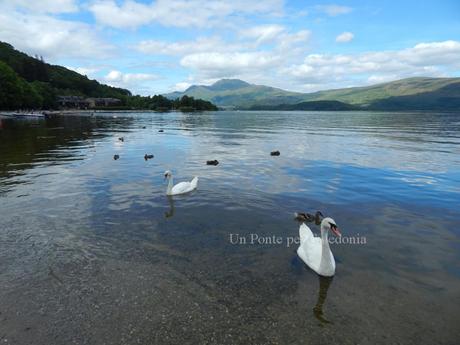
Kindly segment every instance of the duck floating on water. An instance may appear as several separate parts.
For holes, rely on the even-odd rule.
[[[117,160],[121,157],[117,154],[115,154],[113,157],[114,160]]]
[[[334,257],[330,249],[328,239],[329,231],[331,231],[337,236],[342,236],[334,220],[329,217],[325,217],[321,223],[321,237],[315,237],[309,227],[304,223],[301,224],[299,230],[300,244],[297,250],[297,253],[304,263],[310,267],[314,271],[321,276],[330,277],[334,275],[336,266]]]
[[[280,156],[280,151],[276,150],[278,151],[273,151],[269,154],[272,156]]]
[[[161,129],[157,132],[163,133],[164,131],[165,130]]]
[[[124,142],[124,137],[119,137],[118,140],[122,142]]]
[[[217,166],[219,164],[218,160],[209,160],[205,163],[208,165],[212,165]]]
[[[152,154],[146,154],[145,153],[144,158],[147,162],[148,159],[150,159],[154,158],[154,155]]]
[[[295,217],[295,221],[296,220],[300,222],[312,222],[314,221],[316,225],[320,225],[321,221],[321,217],[322,219],[324,216],[321,211],[317,211],[314,215],[307,213],[300,212],[298,213],[294,213]]]

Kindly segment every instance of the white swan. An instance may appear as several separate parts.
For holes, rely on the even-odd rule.
[[[181,182],[173,186],[173,177],[171,171],[167,170],[164,174],[165,178],[169,180],[166,194],[169,195],[175,195],[187,193],[192,191],[197,188],[198,178],[199,177],[194,177],[191,182]]]
[[[301,224],[299,229],[300,245],[297,251],[298,256],[313,270],[320,275],[328,277],[335,275],[335,260],[329,246],[328,237],[329,229],[337,236],[341,236],[336,224],[332,218],[327,217],[322,220],[321,225],[321,237],[315,237],[309,227],[304,223]]]

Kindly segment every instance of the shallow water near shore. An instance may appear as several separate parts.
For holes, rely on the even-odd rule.
[[[14,344],[457,344],[460,334],[457,322],[460,318],[460,113],[310,112],[221,112],[201,113],[102,113],[92,117],[60,117],[43,120],[0,119],[0,341]],[[319,211],[334,218],[341,230],[343,243],[330,244],[338,265],[334,279],[319,278],[296,257],[296,245],[289,241],[298,235],[298,224],[293,219],[294,211]],[[171,170],[177,183],[199,175],[198,189],[187,195],[167,198],[163,171]],[[206,166],[206,160],[218,159],[218,166]],[[269,155],[274,149],[282,152],[278,158]],[[154,159],[144,160],[144,154],[154,154]],[[319,227],[310,223],[313,232],[319,233]]]

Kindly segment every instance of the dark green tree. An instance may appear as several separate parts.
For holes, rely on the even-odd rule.
[[[5,62],[0,61],[0,109],[16,109],[22,106],[22,92],[23,92],[19,78],[16,74],[11,67],[9,67]]]

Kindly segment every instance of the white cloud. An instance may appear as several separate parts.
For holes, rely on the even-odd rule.
[[[291,33],[284,27],[280,25],[262,25],[242,29],[233,41],[224,41],[221,37],[215,36],[198,38],[192,41],[167,42],[154,40],[142,41],[137,45],[137,49],[145,53],[180,56],[180,66],[193,71],[193,75],[186,80],[174,86],[176,90],[182,90],[195,83],[208,84],[220,78],[227,77],[241,78],[252,82],[265,83],[274,83],[271,78],[279,67],[296,57],[298,58],[300,53],[304,54],[311,34],[307,29]],[[259,45],[269,44],[271,46],[260,50]]]
[[[411,63],[417,66],[429,64],[434,65],[438,65],[456,63],[458,69],[460,66],[460,41],[449,40],[440,42],[422,43],[417,44],[414,48],[406,49],[401,52],[401,56],[406,59]]]
[[[297,44],[304,43],[308,41],[311,35],[310,30],[302,30],[292,33],[288,32],[287,28],[280,25],[274,24],[272,25],[263,25],[241,30],[240,35],[241,37],[252,40],[252,45],[256,47],[265,44],[275,44],[275,47],[281,49],[287,49]]]
[[[134,94],[138,94],[146,96],[149,95],[157,94],[158,92],[154,82],[158,81],[161,77],[155,74],[145,73],[124,73],[117,70],[112,70],[101,79],[102,82],[115,87],[119,87],[127,89],[133,91]]]
[[[120,71],[116,70],[112,70],[103,77],[101,81],[106,83],[109,85],[117,87],[126,88],[131,90],[135,89],[139,93],[146,95],[150,94],[155,93],[151,87],[150,82],[160,79],[158,75],[146,73],[124,73]]]
[[[104,42],[98,37],[94,28],[86,24],[61,20],[45,14],[26,14],[16,11],[4,11],[2,6],[0,6],[0,40],[8,42],[18,49],[32,55],[43,55],[45,59],[68,58],[94,58],[107,57],[113,48],[112,46]]]
[[[292,48],[297,45],[302,45],[308,41],[311,35],[310,30],[302,30],[294,33],[290,33],[283,27],[279,25],[267,25],[265,26],[257,26],[242,30],[239,34],[240,40],[228,42],[217,36],[205,37],[199,37],[195,40],[185,41],[170,42],[155,40],[148,40],[142,41],[136,46],[137,50],[147,54],[158,55],[172,55],[183,56],[198,53],[208,53],[245,52],[252,51],[261,44],[273,44],[275,49],[280,50],[287,50]]]
[[[164,41],[151,40],[141,41],[137,46],[138,50],[144,53],[151,54],[174,55],[183,55],[193,53],[212,51],[228,51],[238,49],[235,45],[225,42],[217,36],[213,36],[211,37],[200,37],[195,40],[191,41],[166,42]]]
[[[188,82],[178,82],[180,83],[176,83],[173,89],[173,90],[182,92],[183,91],[184,91],[191,86],[192,86],[192,84]]]
[[[302,45],[310,40],[311,35],[311,31],[307,30],[300,30],[300,31],[293,33],[285,33],[281,35],[280,36],[278,48],[284,51],[288,50],[297,45]]]
[[[197,27],[199,28],[224,25],[229,22],[223,19],[229,16],[246,15],[251,14],[280,15],[283,11],[283,0],[272,0],[253,2],[249,2],[242,0],[224,0],[220,1],[194,0],[159,0],[146,4],[131,0],[123,1],[120,5],[113,0],[97,0],[88,7],[99,23],[118,28],[134,28],[154,22],[159,23],[165,26],[182,27]]]
[[[241,53],[237,52],[235,53],[199,53],[187,55],[182,58],[180,62],[182,66],[196,70],[208,78],[215,78],[235,76],[249,72],[254,73],[263,69],[273,67],[279,63],[279,57],[265,52],[249,52]]]
[[[354,39],[354,34],[350,32],[344,32],[342,33],[336,37],[336,42],[343,43],[349,42]]]
[[[250,38],[255,40],[256,45],[267,43],[274,41],[279,35],[285,31],[285,27],[279,25],[273,24],[275,25],[265,25],[257,26],[247,29],[243,30],[241,34],[244,37]]]
[[[19,8],[32,11],[36,13],[65,13],[74,12],[78,11],[78,3],[74,0],[42,0],[38,1],[30,0],[6,0],[2,5],[2,7],[12,9]]]
[[[421,43],[413,47],[397,51],[370,52],[357,54],[311,54],[307,56],[302,64],[292,65],[286,68],[282,68],[280,72],[295,79],[300,83],[317,85],[317,87],[326,88],[332,85],[342,85],[348,83],[356,84],[356,82],[361,83],[381,81],[419,75],[428,76],[444,76],[448,72],[460,72],[460,41],[445,41],[441,42]]]
[[[83,75],[90,76],[99,71],[100,69],[101,68],[83,67],[77,67],[67,66],[67,68],[76,72]]]
[[[317,10],[326,14],[329,16],[336,16],[350,13],[353,9],[350,7],[346,6],[342,6],[334,4],[330,4],[328,5],[320,5],[316,6]]]
[[[110,26],[118,28],[126,28],[135,27],[149,23],[154,16],[154,12],[151,6],[135,2],[136,1],[125,1],[120,7],[115,1],[107,0],[100,1],[97,1],[90,6],[89,9],[93,14],[98,22]]]
[[[304,54],[307,47],[306,43],[310,40],[311,32],[307,30],[301,30],[297,32],[290,32],[284,27],[280,25],[263,25],[240,30],[235,41],[227,42],[216,36],[199,38],[193,41],[168,42],[151,40],[142,42],[136,47],[144,53],[177,55],[181,57],[179,65],[194,72],[192,77],[176,86],[176,89],[183,89],[194,83],[202,83],[207,84],[220,78],[227,77],[241,78],[253,82],[273,84],[274,80],[273,76],[282,65],[299,58],[299,54]],[[259,49],[259,45],[270,44],[270,48]]]
[[[259,46],[270,45],[274,51],[281,52],[286,55],[292,55],[298,52],[298,48],[306,48],[306,44],[309,40],[311,36],[311,32],[308,30],[302,30],[295,32],[289,32],[286,27],[279,25],[261,25],[240,30],[239,37],[244,41],[240,41],[238,49],[252,50],[259,47]]]
[[[114,83],[129,84],[137,82],[148,81],[155,80],[159,78],[158,76],[154,74],[142,73],[123,73],[119,71],[115,70],[112,70],[106,75],[104,79],[109,82]]]

